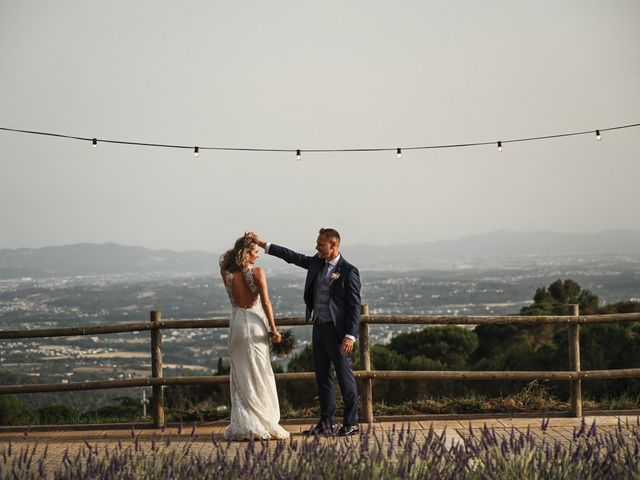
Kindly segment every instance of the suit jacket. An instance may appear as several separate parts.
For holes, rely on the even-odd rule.
[[[332,276],[339,274],[338,278],[332,281],[330,288],[330,296],[329,307],[333,321],[340,336],[349,335],[358,338],[361,309],[361,299],[360,292],[361,284],[358,269],[344,259],[342,255],[332,272]],[[304,299],[306,307],[306,319],[311,320],[314,304],[314,283],[320,270],[324,267],[325,261],[317,255],[313,256],[304,255],[278,245],[270,244],[268,253],[300,267],[308,270],[305,282],[304,293]]]

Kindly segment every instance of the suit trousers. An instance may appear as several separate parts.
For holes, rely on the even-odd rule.
[[[358,425],[357,387],[349,354],[343,355],[340,350],[342,341],[333,322],[321,324],[314,324],[313,328],[312,339],[316,381],[320,400],[320,421],[333,424],[333,418],[336,408],[336,395],[335,384],[332,374],[332,366],[334,368],[344,403],[344,414],[343,423],[347,425]]]

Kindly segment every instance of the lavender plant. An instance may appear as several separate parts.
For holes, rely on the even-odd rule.
[[[520,432],[513,429],[504,436],[487,427],[469,430],[462,441],[452,443],[443,432],[439,434],[432,428],[424,435],[403,426],[384,432],[365,430],[358,437],[327,439],[313,438],[300,440],[292,437],[288,441],[268,442],[253,441],[241,445],[212,438],[208,440],[208,448],[203,448],[194,429],[188,441],[173,446],[170,438],[142,443],[136,434],[131,445],[100,449],[86,442],[75,455],[66,450],[54,472],[46,472],[47,452],[36,456],[37,445],[16,448],[12,443],[0,449],[0,479],[164,479],[168,478],[211,479],[335,479],[414,479],[433,478],[456,479],[585,479],[640,478],[640,429],[637,425],[625,428],[620,424],[612,431],[600,432],[595,423],[589,426],[584,423],[573,434],[573,439],[565,444],[547,437],[538,438],[530,431]],[[541,427],[544,432],[549,424],[546,420]]]

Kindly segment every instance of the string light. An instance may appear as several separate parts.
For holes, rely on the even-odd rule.
[[[199,147],[194,147],[186,145],[153,143],[131,141],[100,139],[100,143],[153,147],[187,149],[193,149],[194,155],[198,154],[200,148],[209,150],[247,152],[283,152],[287,153],[296,152],[296,158],[301,161],[301,149],[281,148],[230,147],[211,146]],[[498,151],[502,150],[502,143],[509,143],[535,141],[581,135],[593,135],[594,130],[588,130],[540,136],[517,138],[498,141]],[[397,147],[391,148],[383,147],[381,148],[341,148],[305,149],[305,152],[326,153],[382,152],[395,151],[399,158],[403,149]],[[4,131],[78,140],[83,141],[90,141],[95,148],[98,142],[97,138],[76,136],[47,132],[0,127],[0,130]],[[404,150],[421,150],[468,147],[491,145],[495,145],[496,141],[484,141],[453,144],[443,144],[403,147]],[[639,123],[596,129],[596,140],[601,140],[601,132],[640,127]]]
[[[198,157],[199,155],[199,148],[200,147],[196,146],[194,148],[194,157]]]
[[[397,157],[399,160],[402,156],[402,152],[401,148],[397,148],[396,154],[397,152]]]

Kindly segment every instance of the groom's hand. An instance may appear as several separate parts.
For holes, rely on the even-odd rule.
[[[266,247],[266,243],[268,243],[262,239],[258,236],[256,235],[255,239],[255,243],[260,247],[264,249]]]
[[[350,339],[345,337],[342,341],[341,348],[341,353],[344,355],[351,353],[353,349],[354,341]]]

